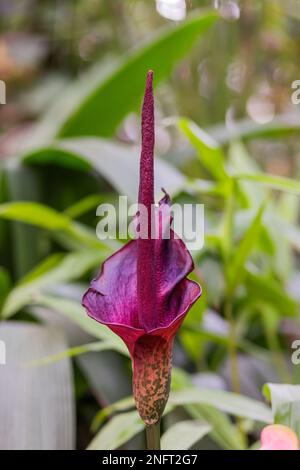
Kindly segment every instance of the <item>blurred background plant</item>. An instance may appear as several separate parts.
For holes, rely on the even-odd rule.
[[[125,347],[108,329],[89,320],[79,302],[88,282],[105,258],[122,244],[119,240],[101,242],[95,237],[96,207],[103,202],[115,203],[119,194],[136,201],[139,146],[139,109],[147,68],[154,68],[156,80],[156,162],[159,185],[166,188],[176,202],[205,203],[205,246],[200,252],[193,252],[196,268],[193,276],[203,284],[204,293],[187,318],[176,341],[172,392],[163,422],[163,448],[218,448],[233,449],[256,448],[260,430],[268,423],[286,424],[300,434],[300,366],[291,364],[292,342],[300,337],[299,308],[300,295],[299,162],[300,109],[291,103],[292,81],[299,79],[300,14],[297,0],[234,1],[176,0],[115,0],[13,1],[0,0],[0,79],[6,83],[6,105],[0,105],[0,255],[0,299],[1,313],[0,338],[7,346],[7,365],[0,368],[0,448],[90,448],[95,449],[136,448],[144,446],[143,426],[132,405],[130,365]]]

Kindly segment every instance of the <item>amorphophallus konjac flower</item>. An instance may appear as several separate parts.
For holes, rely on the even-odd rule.
[[[90,287],[83,297],[83,306],[87,309],[88,315],[97,321],[106,325],[124,341],[130,353],[133,367],[133,393],[138,411],[147,428],[159,423],[169,395],[172,360],[173,341],[176,333],[189,309],[201,294],[201,287],[196,283],[186,277],[194,268],[192,259],[184,243],[171,229],[170,198],[166,193],[157,206],[154,202],[154,120],[153,71],[148,71],[142,111],[142,146],[140,164],[139,201],[136,227],[140,229],[139,235],[106,260],[98,277],[92,281]],[[139,228],[143,225],[143,231]]]

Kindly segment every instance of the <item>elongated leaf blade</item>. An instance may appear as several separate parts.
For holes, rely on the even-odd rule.
[[[88,450],[113,450],[118,448],[144,429],[144,426],[136,410],[124,413],[120,414],[114,417],[104,426],[101,429],[88,446]]]
[[[161,32],[147,43],[140,46],[128,57],[116,66],[113,72],[109,73],[107,77],[91,89],[86,97],[68,117],[62,125],[58,133],[59,137],[82,136],[111,136],[125,115],[136,108],[139,104],[143,92],[146,72],[150,68],[154,70],[156,86],[163,78],[169,75],[173,67],[190,49],[200,36],[204,34],[217,18],[216,12],[209,11],[200,15],[192,16],[180,25],[169,27]]]
[[[250,419],[268,423],[272,423],[272,415],[271,411],[267,406],[260,402],[244,396],[225,391],[218,390],[197,388],[197,389],[190,388],[182,391],[171,393],[169,401],[171,405],[204,404],[211,405],[218,409],[236,416],[246,417]]]
[[[272,278],[246,269],[245,274],[245,284],[249,297],[252,297],[256,301],[261,300],[274,306],[281,314],[279,315],[296,316],[299,308],[296,300],[287,293],[279,282]]]
[[[33,367],[34,366],[42,366],[52,364],[60,361],[64,359],[78,356],[90,352],[96,352],[108,350],[113,349],[113,345],[108,342],[95,342],[69,348],[55,354],[46,356],[42,358],[35,361],[29,363],[28,365]]]
[[[233,258],[229,265],[228,269],[229,291],[233,290],[237,282],[241,277],[241,272],[242,272],[246,262],[256,244],[257,243],[261,227],[262,216],[265,208],[265,203],[263,203],[259,209],[256,215],[248,228],[236,250],[234,251]]]
[[[80,162],[89,169],[97,172],[109,182],[119,194],[126,196],[133,202],[137,202],[137,193],[139,174],[139,158],[140,150],[135,146],[124,145],[106,140],[93,138],[82,138],[78,139],[66,139],[59,142],[51,148],[40,149],[25,155],[22,160],[26,163],[34,164],[57,163],[63,166],[69,166],[73,164],[74,168]],[[155,191],[158,198],[161,193],[161,188],[164,187],[170,195],[174,195],[184,188],[187,179],[174,167],[161,159],[155,158],[155,175],[156,173]]]
[[[161,446],[163,450],[177,450],[180,446],[180,449],[184,450],[192,448],[194,444],[211,431],[212,427],[207,423],[203,421],[199,420],[185,420],[177,423],[169,428],[163,435],[161,441]]]
[[[2,314],[2,318],[8,318],[25,306],[31,303],[37,295],[54,285],[79,278],[90,269],[100,264],[103,259],[103,253],[94,251],[82,251],[75,253],[71,253],[64,256],[56,255],[52,255],[23,279],[9,294],[3,307]]]
[[[254,181],[270,188],[282,191],[285,191],[289,193],[300,195],[300,184],[298,181],[294,180],[284,177],[263,173],[257,173],[253,174],[249,173],[244,173],[246,174],[241,174],[235,175],[235,178],[239,180]]]
[[[275,423],[285,425],[294,430],[300,440],[300,385],[280,384],[269,383],[264,386],[263,391],[267,399],[271,402],[273,415]]]
[[[0,218],[21,222],[40,227],[56,234],[61,233],[75,242],[89,246],[87,247],[100,248],[110,250],[110,247],[118,248],[118,242],[111,240],[99,240],[88,227],[74,221],[64,213],[55,210],[50,207],[40,203],[24,201],[14,202],[5,203],[0,205]]]
[[[232,422],[229,416],[213,407],[206,404],[201,405],[187,405],[184,407],[190,416],[196,419],[204,420],[211,425],[212,428],[208,436],[213,439],[220,446],[225,449],[232,450],[243,450],[245,447],[241,434],[237,428]]]
[[[197,152],[199,159],[206,169],[218,180],[223,180],[228,178],[224,163],[225,163],[225,159],[222,148],[219,145],[212,137],[194,123],[186,119],[179,119],[179,126]]]
[[[299,134],[300,130],[299,120],[297,117],[286,115],[277,115],[270,123],[264,124],[260,124],[250,119],[246,118],[236,122],[232,128],[228,128],[228,126],[221,125],[217,125],[209,129],[209,133],[222,145],[225,145],[235,140],[268,139],[274,139],[289,136],[295,136]]]
[[[35,202],[26,202],[15,202],[5,203],[0,205],[0,217],[7,219],[31,224],[50,230],[65,230],[70,228],[70,219],[66,216],[45,205]]]
[[[127,356],[129,355],[128,351],[125,345],[118,336],[113,333],[108,327],[97,322],[89,317],[83,307],[77,302],[68,299],[40,294],[35,296],[32,302],[37,305],[43,306],[50,309],[54,310],[77,324],[84,331],[94,337],[110,343],[115,350]]]

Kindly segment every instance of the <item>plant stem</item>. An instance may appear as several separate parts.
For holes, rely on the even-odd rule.
[[[233,316],[232,309],[232,303],[231,298],[227,298],[225,302],[224,310],[225,316],[228,322],[229,326],[229,352],[230,360],[231,376],[232,390],[236,393],[240,394],[240,383],[238,363],[237,349],[236,334],[236,328]]]
[[[265,326],[265,332],[269,349],[270,349],[274,364],[280,379],[284,383],[288,383],[291,381],[291,377],[285,361],[281,351],[280,346],[276,332],[269,329],[267,324]]]
[[[241,389],[240,382],[239,371],[238,358],[238,354],[237,350],[238,348],[236,334],[236,326],[233,315],[232,306],[232,296],[228,295],[225,302],[224,309],[224,313],[229,325],[229,353],[230,359],[231,379],[232,389],[234,393],[240,394]],[[247,436],[244,430],[242,418],[237,417],[236,423],[245,447],[247,447]]]
[[[147,450],[159,450],[161,449],[160,442],[160,422],[157,423],[149,426],[146,426],[146,432]]]

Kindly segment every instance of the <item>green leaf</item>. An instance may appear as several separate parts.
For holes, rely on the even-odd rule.
[[[48,239],[44,237],[41,244],[41,231],[35,227],[30,227],[20,223],[10,223],[8,228],[9,232],[9,237],[13,247],[10,256],[14,275],[18,278],[22,277],[28,270],[32,269],[39,260],[47,255],[49,247]],[[10,158],[3,166],[3,173],[7,194],[3,197],[3,202],[7,201],[18,201],[22,200],[31,201],[38,201],[41,197],[41,184],[40,177],[34,169],[16,164]],[[1,221],[1,224],[6,228],[8,224]],[[0,229],[2,233],[6,231]]]
[[[78,161],[78,159],[88,165],[89,170],[94,170],[107,180],[119,194],[128,196],[131,202],[137,202],[137,192],[139,177],[139,161],[140,149],[135,146],[124,145],[106,140],[93,138],[81,138],[79,139],[68,139],[60,141],[53,146],[51,152],[49,148],[28,153],[21,158],[24,163],[37,164],[52,163],[55,156],[55,162],[64,165],[63,157],[60,161],[58,157],[62,152],[63,155],[68,154],[70,160]],[[161,194],[161,188],[165,187],[169,194],[174,195],[180,191],[185,187],[186,179],[175,167],[156,157],[155,162],[155,169],[156,173],[155,182],[156,195]]]
[[[95,342],[69,348],[55,354],[47,356],[41,359],[34,361],[24,365],[32,367],[42,366],[52,364],[66,358],[70,358],[73,357],[90,352],[96,352],[108,350],[115,349],[114,344],[112,344],[108,341],[104,341],[100,342]]]
[[[56,270],[58,265],[61,263],[65,255],[62,253],[55,253],[48,256],[47,258],[37,265],[22,278],[18,283],[16,287],[27,283],[31,283],[35,281],[44,277],[44,275],[49,274],[52,270]]]
[[[235,189],[236,189],[234,184],[230,184],[230,192],[225,200],[225,204],[224,213],[221,222],[219,232],[219,247],[222,253],[223,259],[226,265],[231,255],[233,243],[233,226],[234,220],[235,198]]]
[[[265,203],[263,203],[259,209],[256,215],[247,230],[238,246],[234,252],[233,257],[228,266],[228,289],[231,293],[235,287],[237,283],[241,281],[241,272],[242,272],[246,262],[257,242],[260,232],[263,212],[265,208]]]
[[[209,405],[205,399],[202,405],[190,403],[190,398],[193,403],[193,398],[188,397],[189,404],[183,406],[189,414],[189,415],[198,420],[207,422],[211,428],[209,432],[211,436],[218,444],[227,449],[244,449],[244,444],[238,431],[227,416],[223,412],[216,409],[216,406]],[[92,429],[95,430],[100,426],[107,417],[116,412],[122,412],[127,411],[134,406],[134,401],[132,397],[127,397],[99,411],[93,420]],[[173,391],[186,387],[191,384],[189,375],[179,369],[174,368],[172,376],[172,382],[171,387]],[[163,415],[165,416],[177,406],[183,405],[184,400],[179,397],[178,403],[173,403],[172,396],[178,392],[172,392],[171,397],[172,404],[170,400]],[[266,407],[258,402],[254,403],[258,403],[259,407],[256,414],[260,413],[260,404],[263,408],[262,413],[265,413]],[[224,392],[232,396],[232,407],[235,396],[229,392]],[[196,400],[199,401],[198,390],[196,390],[197,396]],[[244,404],[245,407],[249,405],[247,400]],[[253,400],[250,399],[251,405],[253,407]],[[228,403],[225,410],[228,411]],[[219,401],[213,397],[213,400]],[[205,395],[207,396],[206,390]]]
[[[300,204],[300,201],[297,195],[286,193],[282,193],[278,201],[278,209],[279,217],[292,224],[296,224],[297,223]]]
[[[90,171],[92,167],[89,162],[79,156],[72,153],[66,149],[62,148],[58,149],[52,146],[41,147],[25,149],[25,156],[21,158],[25,163],[34,164],[44,165],[51,164],[61,166],[70,169],[86,172]]]
[[[187,353],[191,358],[197,365],[202,353],[202,344],[205,344],[205,341],[202,341],[202,337],[197,330],[202,321],[203,316],[207,307],[207,300],[206,289],[202,293],[201,302],[196,302],[191,308],[184,324],[179,333],[181,342],[183,345]],[[190,279],[191,279],[199,283],[201,280],[197,274],[194,272],[190,274]]]
[[[257,173],[253,174],[249,173],[239,174],[233,176],[238,180],[250,181],[254,181],[263,185],[271,188],[277,190],[284,191],[295,194],[300,195],[300,182],[287,178],[264,173]]]
[[[279,115],[267,124],[259,124],[250,119],[245,119],[235,122],[235,126],[229,129],[228,126],[220,125],[214,126],[209,129],[209,132],[220,144],[225,145],[234,140],[248,140],[260,138],[281,138],[287,136],[299,135],[300,129],[299,120],[292,117],[282,116]]]
[[[286,227],[289,223],[285,216],[282,213],[277,200],[275,204],[270,204],[266,213],[266,217],[264,219],[264,224],[266,236],[269,238],[269,246],[272,250],[268,252],[271,256],[270,263],[270,269],[276,273],[277,277],[284,282],[290,278],[293,266],[293,257],[294,255],[291,244],[287,235],[288,228]],[[282,193],[280,199],[299,199],[297,196],[286,193]],[[288,214],[288,209],[285,213]]]
[[[25,306],[33,302],[36,296],[50,287],[61,283],[80,278],[85,273],[92,268],[99,265],[103,258],[103,253],[99,251],[92,251],[84,251],[63,255],[58,254],[52,255],[44,261],[23,279],[20,282],[9,294],[4,304],[2,312],[2,318],[8,318]]]
[[[217,13],[208,11],[200,15],[192,16],[177,26],[169,27],[161,31],[153,38],[145,44],[141,45],[117,65],[115,69],[88,91],[84,100],[78,103],[76,108],[67,118],[58,132],[60,137],[79,136],[111,136],[122,119],[139,105],[145,84],[145,76],[148,69],[153,69],[155,73],[155,85],[170,74],[173,67],[190,49],[200,36],[204,34],[217,18]]]
[[[190,142],[197,151],[199,159],[203,165],[211,174],[216,180],[223,180],[229,178],[224,165],[225,159],[222,149],[217,142],[215,142],[213,138],[191,121],[183,118],[179,120],[179,126]]]
[[[37,294],[32,301],[34,305],[44,306],[45,307],[51,309],[73,321],[84,331],[92,336],[112,345],[115,350],[128,357],[129,355],[127,348],[120,338],[106,326],[97,322],[88,316],[85,309],[77,302],[67,299],[46,295]]]
[[[135,405],[134,400],[132,396],[128,397],[126,397],[106,407],[101,409],[96,415],[93,420],[91,427],[92,431],[96,431],[106,418],[108,417],[115,412],[126,411],[132,408],[134,408]]]
[[[272,416],[271,411],[267,406],[260,402],[247,397],[230,392],[210,389],[194,388],[190,388],[178,392],[174,392],[170,394],[169,404],[174,406],[192,404],[206,404],[214,407],[219,410],[226,412],[235,416],[243,417],[262,422],[268,423],[272,423]]]
[[[275,367],[277,371],[278,377],[284,382],[289,382],[291,377],[289,371],[284,354],[283,355],[282,348],[280,342],[280,323],[282,319],[282,315],[280,311],[272,306],[272,305],[257,301],[255,303],[257,309],[261,316],[262,324],[267,342],[267,345],[270,352],[270,356]]]
[[[236,426],[232,423],[230,418],[227,415],[213,407],[206,404],[204,405],[187,405],[184,407],[190,416],[194,418],[204,420],[211,425],[210,437],[219,445],[224,449],[233,450],[243,450],[245,447],[241,434]]]
[[[296,316],[298,311],[298,305],[296,301],[288,295],[281,284],[277,281],[269,276],[266,276],[246,269],[245,274],[245,286],[248,292],[249,297],[253,298],[255,303],[256,301],[261,300],[274,306],[280,313],[280,315]]]
[[[229,155],[229,166],[234,173],[258,173],[260,169],[254,159],[248,153],[246,147],[243,143],[236,141],[231,142],[228,153]],[[245,207],[253,208],[257,210],[261,203],[261,202],[265,197],[264,188],[259,188],[255,182],[245,181],[242,180],[238,182],[239,193],[243,195],[243,201],[247,204],[243,204],[247,206]]]
[[[177,423],[170,427],[162,436],[161,440],[161,444],[162,450],[177,450],[180,446],[180,449],[184,450],[189,449],[203,437],[211,431],[212,427],[207,423],[203,421],[199,420],[186,420]]]
[[[66,230],[70,228],[71,223],[69,218],[63,214],[58,212],[51,208],[36,202],[11,202],[11,203],[0,204],[0,217],[11,220],[15,220],[31,224],[50,230]]]
[[[4,301],[9,292],[11,285],[11,280],[9,274],[6,269],[4,269],[1,265],[0,268],[0,308],[1,308]]]
[[[285,425],[294,430],[300,439],[300,385],[278,384],[269,383],[264,385],[263,392],[267,399],[270,403],[271,401],[273,418],[275,423]]]
[[[0,218],[22,222],[37,226],[57,233],[61,232],[65,234],[74,241],[86,245],[90,248],[100,248],[106,250],[108,255],[111,251],[112,247],[118,248],[118,243],[111,240],[98,240],[91,230],[83,225],[73,221],[68,216],[40,203],[23,201],[25,202],[11,202],[0,205]]]
[[[196,178],[191,180],[186,181],[185,188],[183,189],[188,189],[192,191],[197,194],[198,192],[200,195],[204,194],[222,197],[226,197],[230,189],[227,184],[227,180],[222,182],[222,181],[217,183],[207,180]]]
[[[117,449],[133,437],[144,429],[144,425],[136,410],[131,412],[122,413],[115,416],[105,425],[101,429],[88,446],[88,450],[112,450]]]
[[[105,194],[91,194],[76,202],[66,209],[64,212],[67,216],[73,219],[78,218],[90,211],[95,210],[97,206],[105,201],[105,203],[113,202],[114,198],[114,194],[103,195]]]
[[[293,247],[293,248],[299,252],[300,252],[300,231],[298,227],[294,225],[287,222],[283,223],[285,224],[281,224],[282,230],[284,233],[286,237]]]

